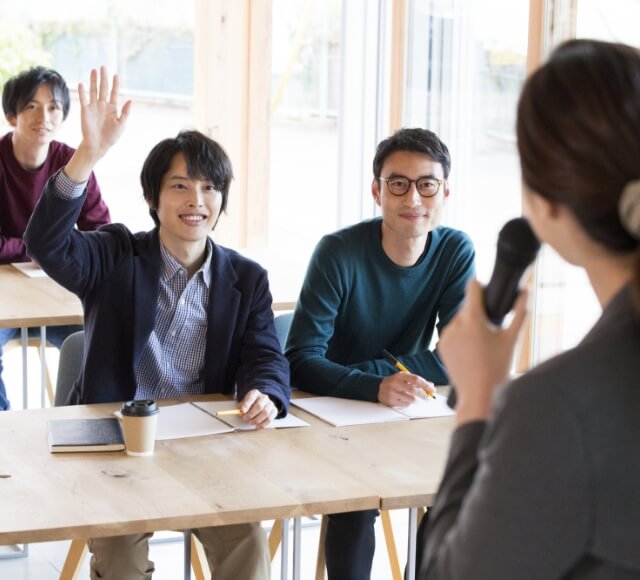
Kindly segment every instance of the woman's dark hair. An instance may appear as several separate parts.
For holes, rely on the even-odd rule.
[[[640,179],[640,51],[628,45],[590,40],[572,40],[562,44],[553,52],[549,60],[526,81],[520,98],[517,115],[517,140],[524,184],[536,194],[570,208],[589,236],[610,250],[622,253],[637,253],[634,277],[634,294],[640,311],[640,254],[638,239],[624,228],[620,218],[619,203],[625,185]]]
[[[187,165],[188,177],[194,179],[202,179],[211,181],[222,195],[221,213],[226,209],[230,184],[233,177],[232,165],[224,149],[215,141],[197,130],[182,131],[174,138],[168,138],[155,145],[147,157],[143,165],[140,177],[144,198],[150,205],[149,212],[155,224],[159,226],[159,222],[156,210],[158,206],[162,180],[169,169],[174,158],[179,153],[183,154]]]
[[[444,178],[448,178],[451,166],[451,161],[449,151],[447,147],[439,138],[436,134],[429,130],[418,128],[401,128],[392,135],[379,143],[373,161],[373,173],[375,178],[379,178],[386,158],[396,151],[405,151],[424,154],[442,165]]]
[[[61,105],[64,121],[67,117],[70,109],[70,101],[69,90],[63,77],[55,70],[38,66],[22,72],[11,78],[5,83],[2,96],[2,104],[5,117],[16,117],[34,97],[39,88],[43,85],[48,85],[54,100]]]

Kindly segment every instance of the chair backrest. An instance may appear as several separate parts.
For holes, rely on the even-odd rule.
[[[64,405],[73,384],[80,374],[82,366],[84,346],[84,331],[79,331],[68,336],[64,341],[61,347],[56,385],[54,406],[60,406]]]
[[[276,332],[283,353],[289,331],[293,316],[293,311],[277,314],[276,314],[274,319]]]

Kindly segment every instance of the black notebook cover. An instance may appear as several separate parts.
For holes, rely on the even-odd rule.
[[[78,452],[101,451],[115,451],[125,449],[124,439],[119,422],[117,418],[102,418],[100,419],[80,419],[52,420],[47,422],[49,447],[51,452]]]

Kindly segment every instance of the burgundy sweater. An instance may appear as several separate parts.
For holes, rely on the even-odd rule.
[[[66,164],[75,150],[59,141],[52,141],[49,146],[49,151],[43,166],[33,171],[24,169],[14,157],[12,142],[12,132],[8,132],[0,140],[0,264],[29,261],[22,239],[27,223],[49,177]],[[111,221],[108,209],[101,196],[100,190],[93,172],[87,184],[87,197],[77,221],[77,225],[80,230],[93,230]]]

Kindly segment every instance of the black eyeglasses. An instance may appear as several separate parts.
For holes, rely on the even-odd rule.
[[[421,197],[430,198],[436,196],[444,180],[431,177],[421,177],[416,180],[412,180],[403,176],[392,176],[387,178],[379,177],[379,179],[386,182],[390,193],[395,196],[403,196],[408,192],[412,183],[416,183],[416,189]]]

